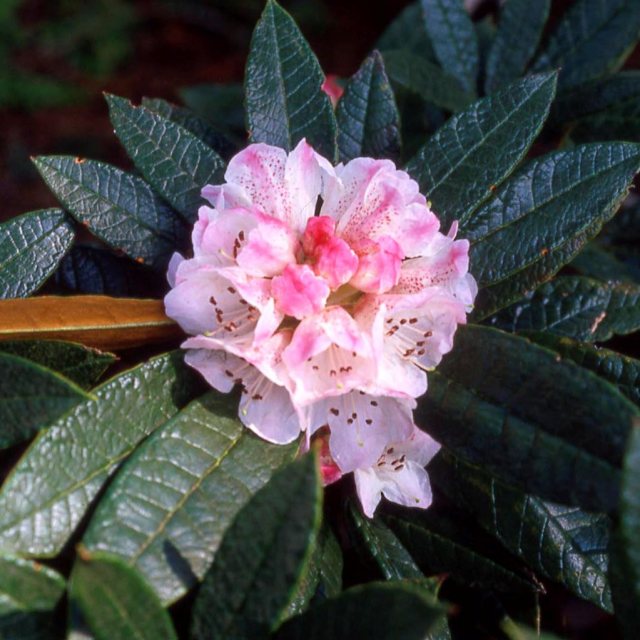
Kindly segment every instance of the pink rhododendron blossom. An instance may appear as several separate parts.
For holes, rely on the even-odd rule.
[[[327,484],[352,471],[365,513],[372,515],[382,495],[400,504],[427,507],[432,494],[424,467],[438,449],[437,443],[413,424],[414,400],[427,390],[427,374],[452,347],[457,325],[465,322],[478,288],[468,270],[468,241],[455,239],[456,225],[445,235],[415,181],[389,161],[360,157],[335,167],[302,140],[291,153],[265,144],[252,144],[229,161],[224,184],[204,187],[202,194],[212,205],[201,207],[193,232],[193,258],[172,257],[168,277],[172,288],[165,300],[166,312],[191,336],[185,343],[187,363],[199,371],[212,387],[226,393],[239,383],[244,388],[238,416],[246,426],[267,441],[284,444],[302,437],[303,448],[320,439],[323,476]]]

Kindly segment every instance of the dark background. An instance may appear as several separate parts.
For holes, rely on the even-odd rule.
[[[110,128],[102,90],[138,101],[144,95],[179,102],[179,88],[200,83],[241,81],[251,32],[264,4],[262,0],[0,0],[0,221],[27,211],[57,204],[29,162],[30,155],[66,153],[104,160],[128,168],[129,164]],[[283,0],[282,4],[293,14],[318,56],[325,73],[346,77],[354,73],[387,25],[411,0]],[[78,95],[61,95],[38,87],[32,91],[22,77],[38,77],[76,91]],[[495,11],[498,0],[477,0],[476,19]],[[572,0],[554,0],[551,24]],[[14,76],[14,84],[3,89],[3,82]],[[637,52],[626,66],[637,66]]]

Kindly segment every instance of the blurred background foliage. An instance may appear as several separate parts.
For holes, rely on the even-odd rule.
[[[192,85],[241,81],[251,33],[264,4],[263,0],[0,0],[0,201],[0,220],[6,220],[29,208],[49,207],[54,201],[31,164],[29,156],[44,153],[68,153],[98,157],[117,164],[127,162],[110,129],[101,92],[106,91],[139,101],[143,95],[158,96],[174,102],[181,102],[180,88]],[[389,22],[408,4],[408,0],[390,0],[372,5],[364,0],[291,0],[282,4],[292,13],[317,52],[326,72],[345,76],[352,75]]]

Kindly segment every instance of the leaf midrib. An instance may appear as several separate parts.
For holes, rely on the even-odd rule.
[[[494,228],[479,239],[471,242],[471,246],[477,246],[492,236],[520,222],[551,204],[557,199],[588,183],[616,170],[620,166],[630,161],[630,157],[608,167],[605,171],[590,174],[587,178],[574,183],[569,187],[555,193],[550,197],[540,203],[536,203],[535,208],[528,209],[507,223]],[[554,242],[544,243],[549,252],[554,252],[566,245],[568,241],[582,234],[594,224],[604,224],[607,215],[624,194],[617,194],[613,199],[607,200],[607,206],[590,219],[584,221],[582,225],[576,230],[570,238],[559,238]],[[540,261],[544,256],[536,252],[529,262],[504,274],[498,279],[492,279],[488,286],[496,285],[501,283]]]
[[[169,232],[161,228],[153,226],[142,218],[137,216],[135,211],[129,211],[115,201],[108,199],[105,195],[81,182],[61,169],[47,163],[47,158],[46,156],[39,159],[42,163],[53,171],[61,175],[78,188],[91,194],[109,207],[123,213],[125,219],[132,219],[138,225],[148,231],[153,235],[171,243],[176,239],[170,235]],[[154,205],[158,206],[160,204],[150,191],[146,195],[152,200]],[[95,162],[97,166],[106,168],[111,170],[116,169],[103,163]],[[124,172],[121,172],[123,178],[134,178],[133,182],[136,183],[135,176],[128,175]],[[140,181],[142,188],[148,188],[144,182]],[[70,200],[67,195],[67,205]],[[83,217],[88,218],[91,216],[84,216]]]
[[[243,427],[223,451],[205,470],[192,484],[188,491],[184,493],[173,509],[168,512],[155,529],[146,539],[136,552],[128,559],[128,563],[133,566],[166,528],[169,523],[196,491],[200,488],[202,484],[224,461],[231,452],[246,435]],[[180,415],[179,413],[175,419],[179,419]]]
[[[0,273],[6,269],[8,265],[12,264],[16,260],[24,256],[23,252],[41,244],[45,240],[51,236],[56,234],[57,231],[66,225],[65,217],[61,217],[60,221],[53,227],[40,236],[33,242],[29,244],[17,253],[13,253],[8,259],[0,263]]]
[[[507,116],[503,119],[499,121],[480,139],[466,150],[455,165],[454,165],[430,188],[430,192],[435,191],[477,151],[497,130],[505,125],[511,118],[519,113],[541,91],[542,91],[553,78],[553,75],[544,81],[532,92],[528,94],[524,100],[513,110],[508,112]],[[467,220],[473,212],[479,208],[486,198],[483,198],[460,218],[460,224]],[[424,149],[420,151],[418,155],[422,162],[436,139],[437,133],[433,139],[428,142]],[[544,117],[537,125],[531,137],[533,139],[540,130],[544,122]],[[507,171],[496,186],[503,183],[513,170],[511,167],[511,170]],[[519,154],[520,158],[526,153],[526,149]],[[545,112],[548,112],[550,105],[546,105]]]

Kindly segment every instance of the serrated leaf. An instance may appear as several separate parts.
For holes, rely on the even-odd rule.
[[[143,439],[173,416],[200,388],[177,353],[160,356],[115,377],[93,390],[95,398],[80,404],[39,434],[9,475],[0,491],[0,549],[31,556],[54,556],[59,552],[108,478]]]
[[[75,384],[57,373],[22,357],[0,352],[0,449],[5,448],[29,439],[39,430],[79,403],[92,397]]]
[[[193,640],[205,640],[212,637],[246,639],[266,638],[282,621],[299,582],[307,569],[316,541],[320,524],[322,495],[316,455],[307,455],[302,459],[284,467],[245,505],[227,531],[211,568],[206,575],[195,602],[191,634]]]
[[[473,96],[462,89],[457,80],[444,72],[434,63],[430,62],[419,56],[405,50],[392,50],[384,52],[384,60],[389,76],[394,83],[418,95],[427,102],[436,106],[453,112],[461,110],[472,101]]]
[[[372,519],[364,517],[351,503],[350,508],[351,518],[359,535],[377,566],[386,580],[419,579],[424,578],[424,574],[418,567],[413,559],[394,533],[384,523],[380,518]]]
[[[513,570],[502,562],[508,559],[504,557],[498,558],[499,546],[471,522],[461,522],[446,514],[420,511],[404,511],[401,515],[388,515],[383,517],[383,521],[388,525],[411,555],[421,570],[428,575],[447,573],[467,583],[479,584],[499,591],[530,595],[538,590],[538,586],[519,571]]]
[[[91,246],[77,245],[62,259],[54,275],[54,280],[58,287],[67,292],[87,294],[106,295],[119,297],[162,296],[166,291],[166,283],[158,278],[156,273],[123,257],[116,256],[111,251]]]
[[[0,561],[0,636],[4,640],[52,640],[59,637],[59,631],[54,628],[53,610],[64,594],[65,581],[58,573],[35,562],[10,556],[1,556]]]
[[[473,24],[461,0],[422,0],[425,18],[426,29],[432,43],[435,54],[443,69],[458,80],[463,88],[471,94],[475,94],[479,65],[478,43]]]
[[[529,0],[507,0],[500,10],[498,28],[487,59],[485,71],[486,76],[484,85],[486,93],[490,93],[502,85],[519,78],[524,72],[529,62],[535,53],[541,38],[543,30],[549,14],[550,0],[537,0],[533,3]]]
[[[616,506],[621,462],[625,443],[632,421],[639,415],[638,409],[611,385],[588,371],[522,338],[485,327],[471,325],[457,329],[455,348],[429,378],[430,386],[416,413],[417,423],[462,459],[481,466],[501,480],[545,499],[598,511],[609,511]]]
[[[74,236],[73,228],[66,214],[61,209],[45,209],[24,214],[0,225],[0,299],[26,297],[38,289],[53,272],[70,247]]]
[[[269,0],[253,33],[245,77],[245,97],[247,126],[252,142],[263,142],[291,151],[303,137],[320,154],[332,160],[336,157],[336,121],[329,98],[321,89],[324,77],[318,61],[291,16],[273,0]]]
[[[82,345],[70,342],[47,340],[7,340],[0,342],[0,352],[20,357],[57,372],[86,390],[91,387],[117,358],[114,354],[84,347]]]
[[[491,320],[492,324],[506,330],[515,332],[528,331],[545,331],[587,342],[603,342],[615,335],[624,335],[640,329],[640,285],[625,283],[606,283],[579,276],[563,276],[543,285],[520,301],[497,314]]]
[[[544,252],[537,261],[512,276],[493,285],[484,287],[476,297],[474,310],[471,315],[472,319],[477,322],[493,314],[514,302],[518,301],[536,289],[575,257],[582,249],[588,240],[597,230],[589,231],[575,236],[548,253]]]
[[[631,70],[632,71],[623,71],[603,79],[599,79],[573,87],[568,91],[561,92],[551,108],[550,121],[556,124],[572,121],[593,114],[604,111],[620,103],[640,100],[640,72]]]
[[[75,219],[112,247],[140,263],[150,265],[157,269],[165,269],[173,252],[181,248],[188,237],[188,229],[176,213],[161,200],[143,180],[102,162],[78,159],[71,156],[39,156],[32,161],[51,190]]]
[[[405,50],[420,56],[429,61],[435,61],[435,54],[429,37],[427,33],[424,12],[421,0],[417,0],[408,6],[392,21],[376,43],[376,49],[385,52],[389,50]]]
[[[614,607],[625,638],[636,638],[640,632],[640,620],[638,616],[638,606],[640,602],[640,539],[638,535],[640,528],[640,425],[636,422],[630,434],[623,465],[618,522],[612,539],[610,577],[612,586]]]
[[[536,572],[563,585],[579,597],[587,600],[608,611],[612,612],[611,595],[607,577],[608,556],[607,551],[611,522],[606,515],[589,513],[575,507],[569,507],[545,501],[499,481],[481,468],[463,462],[445,451],[429,466],[430,477],[457,507],[466,509],[483,529],[497,538],[504,547],[525,562]]]
[[[213,391],[195,400],[148,438],[123,466],[98,505],[82,542],[88,549],[108,552],[119,556],[142,574],[165,604],[176,600],[201,579],[211,564],[226,530],[239,511],[268,480],[276,468],[295,456],[296,446],[278,446],[267,443],[252,434],[237,420],[237,399],[227,400]]]
[[[159,300],[120,299],[103,296],[40,296],[24,300],[10,300],[0,301],[0,340],[33,339],[66,339],[90,347],[115,350],[158,342],[164,342],[183,335],[175,323],[165,315],[163,302]]]
[[[143,97],[142,106],[184,127],[214,150],[223,158],[227,158],[234,153],[235,145],[216,129],[206,120],[187,108],[176,105],[163,99]],[[238,102],[242,100],[240,95]]]
[[[378,640],[423,640],[430,629],[441,615],[442,611],[418,588],[412,585],[388,582],[386,583],[370,583],[366,585],[349,589],[339,596],[310,609],[304,614],[291,618],[283,624],[275,635],[275,640],[352,640],[356,638],[374,638]]]
[[[418,182],[422,192],[428,196],[445,229],[455,220],[463,222],[482,204],[514,169],[524,156],[543,125],[555,93],[556,74],[531,76],[479,101],[446,122],[408,164],[407,170]]]
[[[637,404],[640,404],[640,360],[620,354],[610,350],[574,340],[570,338],[557,336],[550,333],[526,333],[529,339],[558,353],[562,356],[591,371],[613,384],[628,398]]]
[[[187,222],[192,223],[196,219],[198,208],[204,203],[199,193],[205,185],[221,181],[224,164],[219,155],[185,128],[143,107],[135,107],[126,99],[107,94],[110,116],[116,134],[139,171],[161,196],[179,212]]]
[[[461,236],[469,239],[472,245],[470,252],[470,267],[481,288],[494,285],[509,279],[513,282],[518,273],[565,247],[571,239],[578,239],[583,243],[598,232],[604,223],[613,216],[640,166],[640,146],[621,143],[612,143],[579,147],[566,151],[555,152],[532,161],[508,180],[496,191],[495,196],[461,224]],[[550,278],[563,264],[547,259],[537,277],[542,280]],[[481,313],[483,305],[481,299],[477,302]],[[528,273],[523,284],[530,284]],[[507,298],[503,306],[513,301]]]
[[[357,157],[395,158],[400,152],[400,127],[399,116],[393,93],[391,89],[382,58],[375,50],[363,63],[358,71],[349,81],[337,106],[336,115],[338,130],[338,145],[340,161],[345,162]]]
[[[591,0],[577,0],[565,14],[556,27],[544,48],[533,64],[533,71],[540,71],[552,68],[562,68],[559,81],[562,87],[572,87],[606,74],[618,68],[631,51],[640,34],[640,5],[634,0],[608,0],[604,2],[595,2]]]
[[[81,612],[96,640],[176,640],[177,636],[168,613],[162,607],[154,592],[136,571],[117,558],[102,553],[90,554],[81,549],[79,558],[75,563],[69,586],[70,597],[79,607]]]

